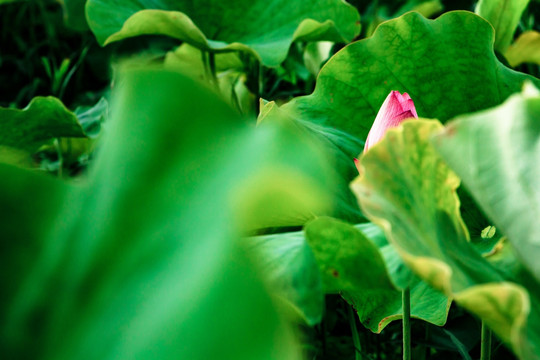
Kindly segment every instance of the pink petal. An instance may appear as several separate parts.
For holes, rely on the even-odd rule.
[[[402,95],[397,91],[392,91],[387,97],[381,107],[377,115],[372,128],[376,126],[383,126],[393,117],[398,115],[403,112],[403,108],[399,100]]]
[[[405,119],[418,117],[414,104],[408,93],[401,94],[399,91],[391,91],[385,100],[380,109],[369,133],[364,148],[364,152],[376,143],[381,140],[388,129],[399,125]]]
[[[398,91],[392,91],[395,97],[399,102],[401,104],[408,100],[406,97],[409,94],[405,93],[403,95]]]
[[[411,100],[411,98],[409,94],[405,92],[403,95],[404,100]]]
[[[410,110],[413,115],[413,117],[418,118],[418,117],[413,100],[411,99],[410,99],[403,103],[402,102],[403,111],[405,111]]]
[[[407,110],[396,116],[393,120],[393,124],[395,124],[395,125],[391,127],[395,127],[399,126],[400,123],[407,119],[413,118],[417,118],[416,113],[416,111],[414,111],[414,114],[412,110]]]
[[[354,162],[357,169],[360,174],[361,170],[360,161],[356,158],[354,158]]]

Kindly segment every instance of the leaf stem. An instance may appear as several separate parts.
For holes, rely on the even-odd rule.
[[[411,360],[411,337],[410,314],[410,288],[408,287],[402,291],[402,302],[403,320],[402,324],[403,326],[403,360]]]
[[[213,52],[208,52],[208,57],[209,73],[211,81],[213,82],[215,86],[219,89],[219,84],[217,79],[216,62],[215,57],[215,53]]]
[[[215,54],[212,52],[201,50],[201,56],[205,72],[205,76],[206,78],[209,82],[214,84],[218,90],[220,90],[219,89],[216,72]]]
[[[255,84],[255,105],[256,113],[257,117],[260,111],[260,98],[262,97],[263,89],[264,85],[263,84],[264,79],[263,78],[263,70],[262,65],[258,59],[254,58],[253,68],[254,76],[253,76]]]
[[[349,320],[355,351],[355,359],[358,360],[362,360],[363,358],[361,352],[362,347],[358,332],[356,321],[356,316],[351,306],[347,306],[348,308]]]
[[[62,150],[61,142],[60,138],[55,138],[54,141],[54,145],[57,152],[58,160],[58,168],[57,175],[60,179],[61,178],[63,177],[63,168],[64,162]]]
[[[484,321],[482,321],[481,336],[481,360],[490,360],[491,358],[491,337],[492,339],[491,331],[486,325]]]
[[[421,348],[420,357],[422,357],[418,360],[425,360],[429,358],[430,351],[430,347],[427,345],[429,340],[429,324],[426,322],[424,322],[424,330],[425,328],[424,337],[424,343]]]

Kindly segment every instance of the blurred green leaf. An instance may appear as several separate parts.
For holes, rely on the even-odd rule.
[[[211,91],[174,72],[151,70],[127,70],[118,82],[106,138],[87,180],[67,190],[62,198],[49,191],[46,183],[29,192],[11,175],[0,178],[6,197],[1,204],[33,203],[52,198],[53,205],[48,213],[55,218],[46,229],[37,226],[37,238],[19,239],[26,234],[12,227],[13,245],[23,240],[38,249],[17,261],[18,277],[4,277],[2,287],[11,290],[1,312],[0,347],[7,358],[82,359],[254,359],[296,359],[298,354],[290,332],[276,312],[258,275],[237,244],[239,231],[260,223],[273,224],[287,215],[312,216],[327,205],[324,196],[319,196],[319,180],[310,174],[321,166],[320,152],[286,128],[276,125],[251,128]],[[29,228],[42,223],[24,209]],[[2,264],[12,256],[13,247],[0,254]],[[31,174],[19,173],[23,179]],[[19,226],[19,221],[6,226]]]
[[[508,69],[499,62],[492,51],[493,29],[485,20],[466,11],[448,12],[435,20],[428,20],[416,13],[409,13],[380,25],[373,36],[349,45],[332,57],[320,72],[314,93],[308,96],[296,98],[282,107],[294,117],[343,130],[359,139],[365,139],[383,101],[391,90],[407,91],[414,100],[419,116],[439,119],[443,122],[457,115],[487,108],[503,102],[511,93],[519,91],[524,80],[531,79],[540,85],[538,81],[527,75]]]
[[[236,108],[242,113],[254,117],[254,111],[255,97],[248,89],[245,84],[246,77],[245,72],[245,66],[238,53],[233,52],[219,53],[214,56],[216,76],[215,80],[206,67],[200,50],[188,43],[184,43],[174,50],[167,53],[165,59],[164,64],[165,68],[175,70],[192,77],[212,87],[216,87],[216,81],[222,95],[231,105]]]
[[[76,108],[74,112],[77,117],[80,124],[83,129],[85,134],[90,137],[95,137],[99,135],[101,128],[101,124],[107,120],[108,116],[109,106],[108,102],[105,98],[101,98],[94,106],[84,106]]]
[[[64,10],[64,19],[67,26],[73,29],[80,31],[85,31],[90,30],[86,19],[85,10],[86,0],[61,0],[59,1],[62,5]]]
[[[193,46],[188,43],[184,43],[166,54],[165,65],[168,68],[183,72],[200,80],[204,80],[208,75],[205,68],[200,49]],[[239,71],[243,70],[244,65],[237,53],[230,52],[215,54],[215,64],[217,72],[235,70]]]
[[[61,101],[53,97],[35,97],[25,109],[0,108],[0,145],[8,146],[17,149],[33,152],[37,150],[40,146],[55,138],[66,137],[85,137],[85,134],[76,116],[63,105]]]
[[[468,241],[468,233],[460,217],[459,200],[455,193],[460,181],[438,154],[429,141],[432,135],[442,130],[442,125],[438,121],[418,120],[407,120],[397,129],[390,129],[382,140],[361,157],[361,175],[351,185],[366,215],[375,223],[383,228],[389,241],[395,245],[396,249],[409,267],[424,280],[454,299],[459,304],[478,316],[521,356],[527,358],[536,352],[534,347],[537,342],[536,328],[537,311],[530,317],[530,296],[524,288],[513,282],[514,278],[503,271],[499,271],[478,253]],[[530,321],[525,322],[528,316]]]
[[[55,221],[62,204],[68,185],[55,179],[0,163],[0,226],[2,230],[2,241],[0,241],[0,283],[3,289],[0,293],[0,321],[4,325],[7,315],[7,310],[14,293],[27,273],[29,267],[46,245],[44,234],[49,231],[51,224]],[[3,354],[6,349],[4,341],[0,340],[0,348]]]
[[[495,39],[494,48],[501,53],[505,53],[505,52],[512,41],[516,30],[520,21],[522,14],[526,8],[530,0],[479,0],[475,9],[475,13],[481,16],[491,23],[495,30]]]
[[[147,34],[167,35],[189,43],[203,50],[240,50],[252,53],[266,66],[277,66],[285,59],[291,43],[296,40],[327,40],[341,42],[350,42],[360,31],[359,15],[355,8],[341,0],[328,0],[313,2],[283,0],[263,1],[244,0],[233,4],[212,0],[194,2],[165,0],[145,0],[141,1],[127,0],[89,0],[86,5],[87,17],[92,30],[101,44],[106,44],[130,37]]]
[[[299,133],[303,134],[316,140],[319,145],[320,149],[326,153],[329,159],[329,166],[335,174],[336,183],[331,187],[326,188],[329,195],[334,201],[333,212],[324,214],[339,218],[352,223],[359,222],[364,219],[360,211],[355,197],[351,192],[349,188],[349,183],[357,174],[357,170],[354,164],[353,160],[362,146],[361,142],[344,132],[330,127],[294,118],[281,107],[277,106],[275,102],[268,102],[261,108],[258,120],[258,124],[272,124],[285,122],[298,129]]]
[[[336,219],[321,217],[307,224],[305,231],[307,241],[312,248],[321,270],[325,292],[330,293],[338,293],[354,307],[362,324],[373,332],[380,333],[391,321],[402,319],[402,297],[401,290],[394,285],[393,279],[403,276],[397,273],[406,270],[398,255],[388,243],[377,245],[366,237],[363,233],[353,226]],[[444,325],[450,304],[450,300],[416,277],[408,280],[406,285],[411,287],[411,316],[421,319],[440,326]]]
[[[540,33],[536,31],[526,31],[519,36],[514,43],[509,46],[505,53],[505,57],[507,58],[509,64],[514,67],[521,65],[523,63],[531,63],[540,65]]]

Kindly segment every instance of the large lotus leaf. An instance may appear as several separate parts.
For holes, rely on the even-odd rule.
[[[499,230],[507,236],[526,265],[539,280],[540,278],[540,265],[538,261],[540,254],[540,225],[537,220],[540,215],[540,188],[539,184],[540,168],[537,163],[540,158],[540,151],[536,145],[537,139],[540,135],[540,96],[533,91],[530,97],[525,93],[513,96],[500,106],[490,110],[460,117],[447,126],[443,134],[437,137],[435,143],[438,149],[453,169],[458,173],[477,202]],[[480,134],[482,141],[478,141]]]
[[[360,158],[362,175],[351,184],[367,217],[383,228],[388,240],[393,243],[406,264],[420,277],[449,296],[454,298],[456,302],[477,315],[520,355],[526,357],[533,353],[538,353],[534,348],[538,343],[538,310],[530,306],[529,294],[521,285],[506,281],[514,279],[497,269],[481,256],[470,243],[459,212],[459,200],[455,194],[460,181],[442,159],[430,142],[431,136],[443,128],[439,122],[430,120],[408,120],[398,128],[389,130],[383,139]]]
[[[507,235],[521,261],[533,275],[534,280],[525,283],[532,297],[532,316],[539,305],[540,294],[537,289],[540,270],[537,262],[539,250],[537,231],[538,225],[535,217],[539,203],[537,179],[534,175],[538,173],[538,150],[535,144],[535,139],[538,135],[538,116],[540,112],[540,97],[536,89],[528,88],[522,94],[513,96],[498,108],[459,118],[449,124],[448,129],[441,135],[437,137],[435,143],[438,149],[448,162],[462,177],[465,184],[485,212],[502,232]],[[484,143],[485,147],[479,146],[473,140],[475,135],[481,134],[484,139],[491,141],[503,141],[495,146],[490,143]],[[538,337],[539,329],[529,329],[528,334],[529,338]],[[534,320],[528,319],[528,324],[535,324]],[[461,161],[466,161],[468,166],[464,167]],[[452,150],[450,146],[459,146]]]
[[[494,48],[500,52],[504,53],[512,41],[513,37],[521,18],[523,12],[526,8],[530,0],[480,0],[477,4],[475,12],[490,22],[495,30],[495,37]]]
[[[294,99],[282,107],[297,117],[343,130],[359,139],[365,139],[383,101],[391,90],[407,91],[411,96],[421,117],[438,118],[443,122],[459,114],[472,112],[494,106],[504,101],[511,93],[519,91],[524,80],[533,78],[506,68],[497,59],[493,51],[493,28],[479,16],[464,11],[448,12],[435,20],[428,20],[416,13],[409,13],[380,25],[372,37],[350,44],[332,57],[320,72],[315,90],[311,95]]]
[[[402,292],[393,284],[393,277],[399,277],[398,272],[402,271],[403,266],[396,252],[390,250],[390,245],[382,243],[380,248],[355,227],[336,219],[321,217],[309,223],[305,228],[306,238],[314,253],[322,273],[323,284],[327,293],[338,293],[353,306],[364,326],[374,332],[379,333],[391,322],[402,318]],[[447,297],[432,288],[418,278],[410,279],[411,297],[411,316],[442,326],[446,322],[450,301]]]
[[[0,347],[6,358],[60,359],[296,359],[297,354],[289,332],[278,316],[255,270],[237,245],[238,229],[250,224],[256,214],[267,215],[283,199],[294,209],[294,198],[302,202],[318,202],[318,194],[309,192],[316,183],[303,175],[302,168],[309,169],[318,162],[317,151],[308,147],[301,151],[274,126],[251,128],[209,90],[174,72],[152,70],[142,71],[130,70],[118,81],[106,138],[87,180],[69,188],[61,200],[62,208],[46,232],[40,226],[41,251],[30,254],[20,267],[19,281],[11,287],[10,302],[2,311]],[[11,188],[25,184],[2,176],[0,188],[9,196]],[[274,202],[253,203],[269,190]],[[20,188],[12,196],[23,195],[21,207],[32,202]],[[253,186],[245,186],[254,178],[259,180],[257,193],[248,192]],[[32,198],[47,185],[27,192]],[[30,228],[39,220],[26,216]],[[286,197],[290,188],[295,188],[295,197]],[[1,252],[2,262],[13,253]],[[49,210],[54,213],[58,199]],[[239,197],[248,197],[250,201],[242,202]],[[250,214],[238,213],[240,208]]]
[[[296,40],[328,40],[340,42],[350,42],[360,31],[359,15],[355,8],[341,0],[325,0],[313,2],[284,0],[263,1],[259,0],[250,0],[236,1],[233,6],[228,2],[212,0],[185,1],[167,0],[89,0],[86,6],[87,16],[90,27],[101,44],[105,44],[134,36],[149,34],[167,35],[189,43],[203,50],[238,50],[249,51],[259,58],[264,65],[277,66],[285,59],[291,43]]]
[[[84,137],[85,135],[83,130],[75,115],[64,106],[61,101],[53,97],[35,97],[25,109],[0,108],[0,145],[6,146],[31,152],[36,151],[39,147],[53,138],[66,137]]]
[[[282,289],[276,293],[300,315],[307,324],[314,325],[321,321],[324,307],[324,295],[318,265],[311,249],[306,242],[303,231],[251,237],[246,240],[246,246],[254,255],[270,282],[273,289]]]

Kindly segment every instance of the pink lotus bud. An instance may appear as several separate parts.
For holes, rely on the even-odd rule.
[[[382,105],[378,113],[369,133],[365,144],[364,151],[365,152],[376,143],[380,141],[389,128],[396,127],[404,120],[410,118],[418,118],[418,116],[413,101],[407,93],[402,94],[398,91],[391,91]]]

